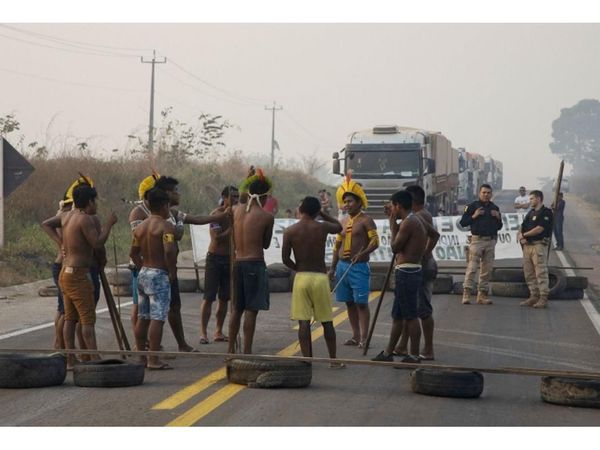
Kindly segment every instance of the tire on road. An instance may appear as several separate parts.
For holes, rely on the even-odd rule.
[[[110,285],[115,286],[126,286],[132,284],[132,274],[130,269],[119,267],[118,272],[113,268],[109,269],[105,269],[105,273],[108,281]]]
[[[588,279],[587,277],[579,276],[570,276],[566,277],[566,284],[565,289],[581,289],[583,290],[588,288]]]
[[[561,405],[581,407],[600,408],[600,380],[596,379],[582,379],[551,377],[542,377],[540,388],[541,399],[548,403]]]
[[[290,292],[292,287],[291,282],[289,276],[284,278],[269,278],[268,282],[269,292],[273,293],[282,292]]]
[[[556,295],[548,297],[551,300],[576,300],[583,299],[584,293],[584,289],[566,289]]]
[[[494,282],[525,282],[524,273],[522,269],[514,269],[494,268],[492,272],[491,281]]]
[[[193,293],[197,292],[198,287],[198,283],[195,277],[193,278],[178,278],[179,288],[180,292],[189,293]]]
[[[58,294],[58,288],[55,286],[47,286],[45,287],[41,287],[38,291],[38,295],[41,297],[56,297]]]
[[[227,377],[229,382],[239,384],[246,385],[252,388],[283,388],[288,387],[292,388],[309,386],[312,378],[312,367],[311,363],[300,361],[272,361],[240,359],[232,359],[227,362]]]
[[[274,263],[267,266],[267,273],[270,278],[286,278],[290,277],[292,270],[286,266],[282,263]]]
[[[454,282],[452,288],[452,294],[462,295],[463,293],[463,289],[464,283],[462,282]]]
[[[116,286],[112,285],[111,289],[113,296],[126,297],[131,297],[132,295],[132,286],[130,285],[126,285]]]
[[[493,270],[492,277],[492,282],[515,283],[525,283],[525,278],[523,270],[519,269],[509,269],[497,268]],[[555,295],[567,287],[567,278],[559,268],[548,268],[549,281],[550,287],[550,295]],[[572,282],[576,284],[580,283],[582,281],[578,280]],[[530,294],[527,290],[527,296]]]
[[[453,285],[453,279],[451,275],[440,275],[434,280],[433,289],[433,294],[448,294],[452,291]]]
[[[523,282],[491,282],[490,285],[491,291],[491,295],[495,297],[527,298],[529,295],[529,290],[527,284]]]
[[[471,371],[453,371],[433,369],[417,369],[411,372],[410,378],[411,386],[413,392],[426,395],[459,398],[476,398],[480,396],[483,391],[484,381],[483,375],[479,372]]]
[[[386,274],[376,273],[371,273],[369,282],[370,284],[370,290],[373,291],[381,291],[384,287],[385,280],[386,278]]]
[[[104,359],[106,360],[91,361],[75,365],[73,371],[73,378],[75,386],[86,387],[125,387],[141,385],[144,380],[145,370],[143,365],[132,363],[119,359]]]
[[[38,355],[13,353],[15,354],[0,354],[0,388],[30,388],[52,386],[63,384],[66,377],[66,359],[63,354]]]

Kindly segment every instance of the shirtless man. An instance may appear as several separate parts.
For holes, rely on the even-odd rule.
[[[420,328],[418,317],[418,295],[422,282],[422,260],[428,245],[428,229],[432,227],[412,213],[412,198],[409,192],[403,190],[395,193],[391,196],[390,217],[390,226],[392,238],[391,248],[396,255],[395,278],[396,284],[394,302],[392,312],[393,323],[387,348],[376,356],[372,361],[393,361],[393,351],[402,331],[404,320],[410,339],[410,353],[402,359],[402,362],[418,363]],[[397,219],[401,219],[400,225],[397,224]]]
[[[117,216],[112,212],[103,230],[99,233],[95,220],[91,217],[97,213],[96,199],[97,195],[96,190],[88,185],[83,185],[73,190],[74,210],[62,217],[62,244],[64,251],[63,267],[59,277],[59,283],[63,294],[65,310],[64,340],[66,349],[74,349],[74,343],[76,322],[80,323],[84,343],[87,349],[97,349],[94,326],[96,318],[95,314],[94,287],[91,280],[90,271],[94,256],[94,249],[102,247],[108,238],[111,228],[117,221]],[[74,360],[74,355],[67,355],[67,367],[72,368]],[[99,359],[96,354],[90,359]]]
[[[305,197],[299,206],[300,218],[299,222],[286,228],[283,236],[282,255],[282,260],[285,265],[296,272],[293,289],[290,319],[299,321],[298,337],[303,357],[313,357],[310,324],[311,318],[322,323],[326,343],[330,358],[336,358],[336,336],[332,321],[332,315],[331,296],[329,288],[329,280],[325,263],[325,245],[328,234],[336,234],[342,232],[342,227],[340,223],[325,212],[320,201],[315,197]],[[344,368],[342,363],[331,363],[330,368]],[[290,257],[293,249],[295,262]],[[322,222],[315,220],[320,214]]]
[[[336,301],[346,303],[349,321],[352,329],[353,337],[345,341],[344,345],[363,347],[366,341],[369,327],[370,315],[368,304],[370,285],[370,279],[369,254],[378,248],[379,244],[376,225],[372,218],[363,213],[362,209],[363,205],[359,196],[352,192],[345,192],[342,197],[344,204],[344,208],[349,215],[342,220],[343,231],[337,235],[333,253],[333,258],[329,274],[330,278],[335,277],[337,285],[336,296]]]
[[[204,298],[201,305],[201,315],[200,344],[209,344],[207,329],[213,302],[218,298],[216,313],[216,326],[214,336],[214,342],[228,342],[228,337],[223,334],[223,326],[227,311],[227,303],[230,298],[230,260],[231,250],[230,246],[231,232],[231,222],[229,218],[221,224],[215,223],[210,225],[210,242],[206,258]],[[226,186],[221,193],[222,205],[214,210],[211,215],[222,213],[228,208],[238,203],[239,195],[238,189],[232,186]]]
[[[151,215],[135,228],[130,254],[131,259],[139,270],[138,279],[138,289],[139,301],[138,318],[135,329],[136,348],[141,349],[145,348],[147,342],[150,351],[159,351],[162,337],[164,323],[168,315],[171,299],[171,285],[177,276],[177,249],[175,239],[175,226],[167,220],[169,216],[169,196],[161,189],[155,187],[148,191],[147,198]],[[150,356],[146,359],[142,356],[142,360],[150,370],[165,370],[173,368],[155,356]]]
[[[440,235],[433,227],[433,220],[431,214],[424,208],[425,192],[419,185],[410,185],[405,190],[410,193],[413,200],[412,211],[416,217],[429,225],[428,229],[428,239],[426,248],[422,263],[422,283],[419,289],[418,306],[418,314],[423,332],[424,344],[423,350],[419,355],[420,360],[434,360],[433,337],[434,327],[433,310],[431,302],[433,291],[433,284],[437,274],[438,267],[432,252],[436,245]],[[399,356],[408,356],[408,330],[405,322],[403,328],[399,344],[394,350],[394,355]]]
[[[182,239],[184,232],[184,224],[197,224],[201,225],[215,222],[219,223],[226,219],[227,213],[216,214],[212,216],[194,216],[181,212],[174,208],[179,205],[180,198],[178,190],[178,181],[172,177],[162,176],[156,180],[154,186],[159,188],[166,192],[169,197],[169,203],[170,209],[168,219],[175,227],[175,236],[177,252],[178,252],[177,242]],[[186,352],[194,351],[193,347],[187,344],[185,338],[181,314],[181,300],[177,276],[171,282],[171,301],[168,316],[168,321],[178,345],[179,351]],[[151,215],[148,205],[143,202],[132,210],[129,217],[130,224],[133,231],[144,220]],[[133,316],[131,322],[135,322]]]
[[[236,255],[235,262],[235,275],[234,300],[229,323],[229,338],[228,353],[235,353],[235,347],[243,313],[244,316],[243,332],[244,338],[243,353],[248,354],[252,353],[252,346],[258,312],[269,309],[269,295],[268,278],[263,249],[270,247],[274,222],[274,215],[262,209],[271,188],[271,182],[257,169],[258,175],[253,176],[248,188],[248,199],[245,205],[241,204],[234,208],[234,234]]]

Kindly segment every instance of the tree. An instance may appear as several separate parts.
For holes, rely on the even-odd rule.
[[[166,157],[175,162],[183,162],[190,158],[203,159],[210,155],[216,155],[220,149],[225,146],[223,139],[227,129],[234,126],[220,115],[202,113],[198,118],[196,124],[190,125],[172,117],[172,107],[167,107],[161,111],[161,125],[154,130],[154,140],[158,157]],[[129,138],[137,139],[138,144],[131,153],[148,153],[148,139],[135,135],[130,135]]]
[[[571,108],[563,108],[559,117],[552,124],[552,133],[553,141],[550,145],[550,150],[572,165],[576,173],[584,174],[596,171],[600,166],[600,101],[593,99],[583,99]]]
[[[0,136],[3,137],[16,130],[20,130],[20,124],[15,118],[14,114],[7,114],[0,118]]]

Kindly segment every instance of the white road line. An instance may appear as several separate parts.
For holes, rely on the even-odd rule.
[[[2,335],[0,335],[0,341],[21,335],[36,331],[47,328],[54,327],[54,322],[47,323],[28,328],[16,331]],[[95,312],[98,314],[108,312],[108,308],[104,308]],[[121,307],[131,306],[134,302],[129,302],[121,305]]]
[[[584,295],[580,302],[591,321],[593,325],[600,336],[600,314],[592,304],[589,299],[589,298],[584,290]],[[563,266],[568,266],[569,264],[562,251],[557,251],[556,254],[560,260]],[[571,269],[564,269],[568,276],[575,276],[575,272]]]

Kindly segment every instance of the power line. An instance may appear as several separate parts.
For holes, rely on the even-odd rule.
[[[197,75],[190,71],[171,59],[170,58],[170,62],[176,67],[188,75],[204,84],[222,93],[240,101],[243,101],[247,103],[252,103],[257,105],[261,105],[267,102],[263,99],[260,99],[251,97],[247,97],[239,94],[232,93],[226,90],[212,84],[201,78]]]
[[[16,27],[4,24],[0,24],[0,26],[9,29],[25,34],[35,36],[41,39],[45,39],[66,45],[77,46],[77,47],[86,48],[80,46],[103,48],[111,50],[116,50],[132,52],[149,52],[153,49],[141,48],[137,48],[119,47],[109,46],[98,44],[88,43],[80,41],[70,40],[57,37],[37,32],[26,30]]]
[[[84,87],[102,89],[125,92],[142,92],[142,89],[134,89],[113,87],[97,85],[62,80],[30,73],[15,71],[10,69],[0,68],[0,71],[28,77],[35,78],[57,83],[66,84]]]
[[[54,46],[23,39],[17,37],[0,34],[0,37],[4,37],[4,38],[17,41],[31,45],[35,46],[48,48],[62,51],[72,53],[88,55],[97,56],[119,57],[126,58],[136,58],[139,56],[133,55],[128,55],[113,53],[102,51],[85,51],[77,50]]]
[[[286,110],[284,113],[293,123],[308,135],[315,139],[319,142],[328,146],[332,146],[332,143],[328,142],[312,132],[305,127],[298,121]]]

